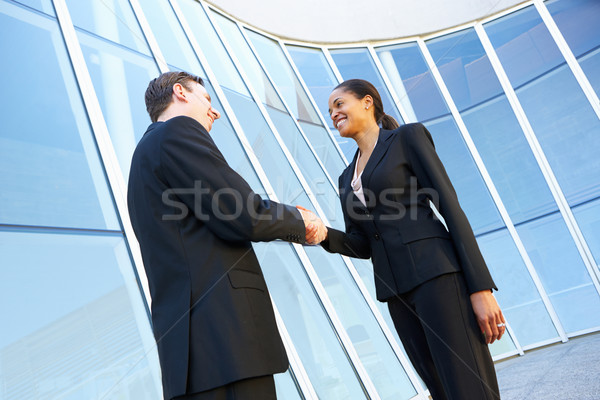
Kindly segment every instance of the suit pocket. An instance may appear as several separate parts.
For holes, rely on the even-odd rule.
[[[250,288],[259,290],[266,291],[266,284],[262,275],[252,272],[243,270],[239,270],[235,269],[228,272],[228,277],[232,287],[237,289],[238,288]]]
[[[411,243],[420,240],[430,238],[437,238],[450,239],[450,236],[443,225],[439,224],[421,224],[408,228],[400,229],[400,233],[402,241],[405,244]]]

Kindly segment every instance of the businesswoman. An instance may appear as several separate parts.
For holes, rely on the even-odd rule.
[[[359,147],[355,157],[339,178],[340,195],[346,227],[344,232],[327,227],[326,238],[321,244],[327,251],[360,258],[372,258],[378,301],[387,302],[392,319],[411,361],[435,400],[444,399],[458,400],[499,399],[499,392],[494,368],[487,344],[501,338],[505,330],[505,321],[491,290],[497,289],[486,266],[472,231],[445,170],[436,153],[431,135],[421,123],[399,126],[393,117],[385,114],[380,96],[374,86],[367,81],[352,79],[339,84],[330,95],[329,108],[332,121],[342,137],[354,139]],[[430,203],[435,205],[445,221],[447,230],[433,212]]]

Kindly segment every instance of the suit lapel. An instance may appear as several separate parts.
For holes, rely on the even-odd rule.
[[[380,162],[387,151],[389,147],[390,142],[390,138],[393,136],[393,132],[388,130],[380,129],[379,137],[376,145],[363,171],[362,176],[362,182],[363,188],[369,187],[370,179],[375,168]]]

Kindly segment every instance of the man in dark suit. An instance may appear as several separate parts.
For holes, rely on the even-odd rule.
[[[211,105],[210,98],[200,78],[183,72],[168,72],[151,81],[145,95],[146,105],[152,122],[134,152],[129,179],[128,200],[129,212],[135,233],[139,241],[152,299],[152,319],[161,367],[165,399],[230,399],[235,391],[235,399],[276,399],[273,373],[284,372],[288,366],[287,356],[277,328],[269,293],[251,242],[281,239],[304,244],[306,232],[321,223],[312,213],[263,199],[254,193],[242,177],[231,169],[209,135],[213,122],[221,116]]]

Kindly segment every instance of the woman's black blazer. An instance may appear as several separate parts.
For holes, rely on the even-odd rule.
[[[339,178],[340,198],[345,219],[346,233],[329,227],[328,238],[321,244],[327,251],[360,258],[372,258],[374,269],[377,297],[380,302],[398,294],[407,292],[426,281],[443,274],[462,271],[470,293],[482,290],[496,288],[481,253],[468,220],[460,206],[454,189],[436,152],[431,135],[421,123],[404,125],[393,131],[381,129],[377,144],[362,174],[363,189],[367,206],[363,205],[353,193],[351,183],[357,155]],[[446,222],[448,231],[431,210],[430,201],[435,205]]]

